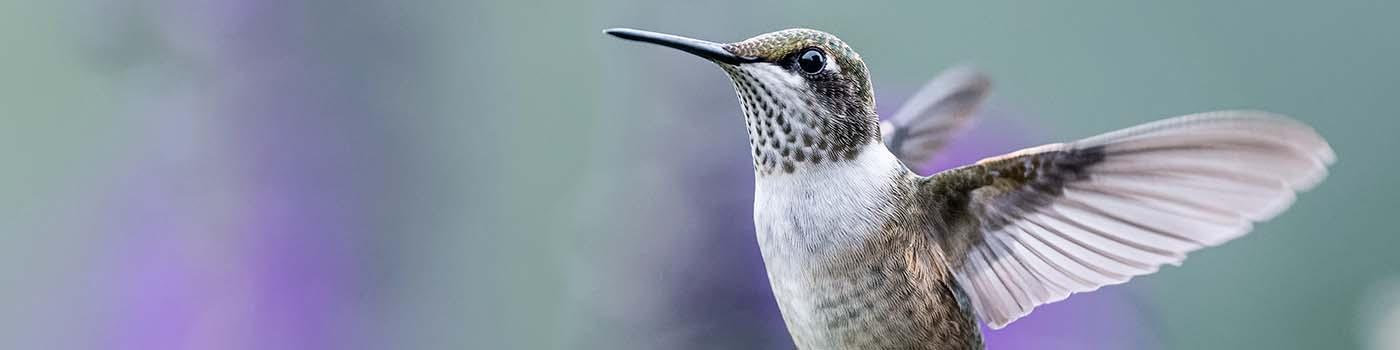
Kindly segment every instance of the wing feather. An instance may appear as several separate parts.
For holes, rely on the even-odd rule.
[[[989,91],[990,82],[984,75],[969,67],[954,67],[942,72],[919,90],[891,117],[881,124],[882,137],[888,148],[905,164],[914,167],[927,161],[973,119],[976,110]]]
[[[993,328],[999,328],[1027,314],[1037,306],[1157,271],[1163,265],[1179,265],[1190,251],[1227,242],[1250,231],[1254,223],[1274,217],[1295,201],[1295,192],[1309,189],[1323,179],[1335,155],[1324,139],[1302,123],[1264,112],[1226,111],[1178,117],[1096,136],[1072,143],[1046,145],[988,159],[926,178],[919,194],[921,203],[944,216],[935,222],[944,223],[932,241],[949,256],[954,278],[964,287],[979,316]]]

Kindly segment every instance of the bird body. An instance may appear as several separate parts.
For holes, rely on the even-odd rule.
[[[871,143],[862,148],[853,161],[830,163],[797,170],[793,173],[758,177],[755,188],[755,221],[758,240],[773,289],[788,328],[800,349],[877,348],[955,348],[955,344],[981,344],[973,315],[958,302],[959,292],[950,275],[924,272],[945,270],[922,240],[917,204],[911,201],[918,178],[880,143]]]
[[[905,164],[925,160],[965,123],[987,91],[986,79],[964,69],[942,74],[883,124],[875,114],[873,94],[864,62],[854,50],[830,34],[808,29],[783,30],[728,45],[629,29],[608,30],[608,34],[680,49],[716,62],[730,76],[741,103],[752,152],[755,176],[754,223],[770,283],[789,332],[800,349],[977,349],[983,346],[977,319],[997,329],[1044,304],[1156,271],[1163,264],[1179,264],[1188,252],[1222,243],[1247,233],[1255,222],[1272,218],[1293,202],[1295,193],[1319,183],[1335,157],[1327,143],[1310,128],[1290,119],[1258,111],[1224,111],[1177,117],[1075,141],[1033,147],[927,176],[916,175]]]

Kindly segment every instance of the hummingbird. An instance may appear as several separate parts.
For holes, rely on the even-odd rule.
[[[799,349],[979,349],[984,347],[979,321],[998,330],[1042,305],[1157,271],[1162,265],[1180,265],[1187,253],[1245,235],[1255,222],[1271,219],[1292,204],[1297,193],[1321,183],[1336,156],[1327,142],[1309,126],[1279,114],[1247,110],[1217,111],[1174,117],[1078,140],[1028,148],[925,176],[908,168],[935,153],[966,124],[990,86],[984,76],[968,69],[956,69],[933,80],[883,124],[878,117],[868,69],[856,51],[834,35],[812,29],[786,29],[729,44],[619,27],[604,32],[623,39],[679,49],[716,63],[731,79],[745,119],[755,180],[754,225],[767,275],[787,329]]]

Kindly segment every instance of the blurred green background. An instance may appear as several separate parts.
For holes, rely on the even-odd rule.
[[[947,165],[1053,140],[1072,139],[1169,116],[1216,109],[1255,108],[1285,113],[1311,124],[1331,142],[1340,158],[1328,179],[1287,212],[1234,243],[1194,254],[1185,265],[1044,308],[1025,322],[989,334],[989,347],[1223,349],[1400,349],[1400,237],[1390,221],[1400,189],[1392,183],[1399,121],[1400,3],[1384,1],[1094,2],[841,2],[425,1],[0,1],[0,272],[0,349],[163,349],[392,348],[419,349],[790,348],[763,280],[751,231],[751,177],[738,105],[722,71],[691,56],[605,37],[600,29],[622,25],[728,42],[788,27],[812,27],[839,35],[867,60],[884,114],[940,69],[962,63],[977,65],[996,81],[985,120],[939,162]]]

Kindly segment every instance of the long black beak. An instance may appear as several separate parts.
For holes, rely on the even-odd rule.
[[[759,62],[758,58],[739,56],[725,49],[722,44],[701,40],[666,34],[627,28],[614,28],[603,31],[606,33],[623,39],[651,43],[678,49],[714,61],[735,65],[744,63]]]

